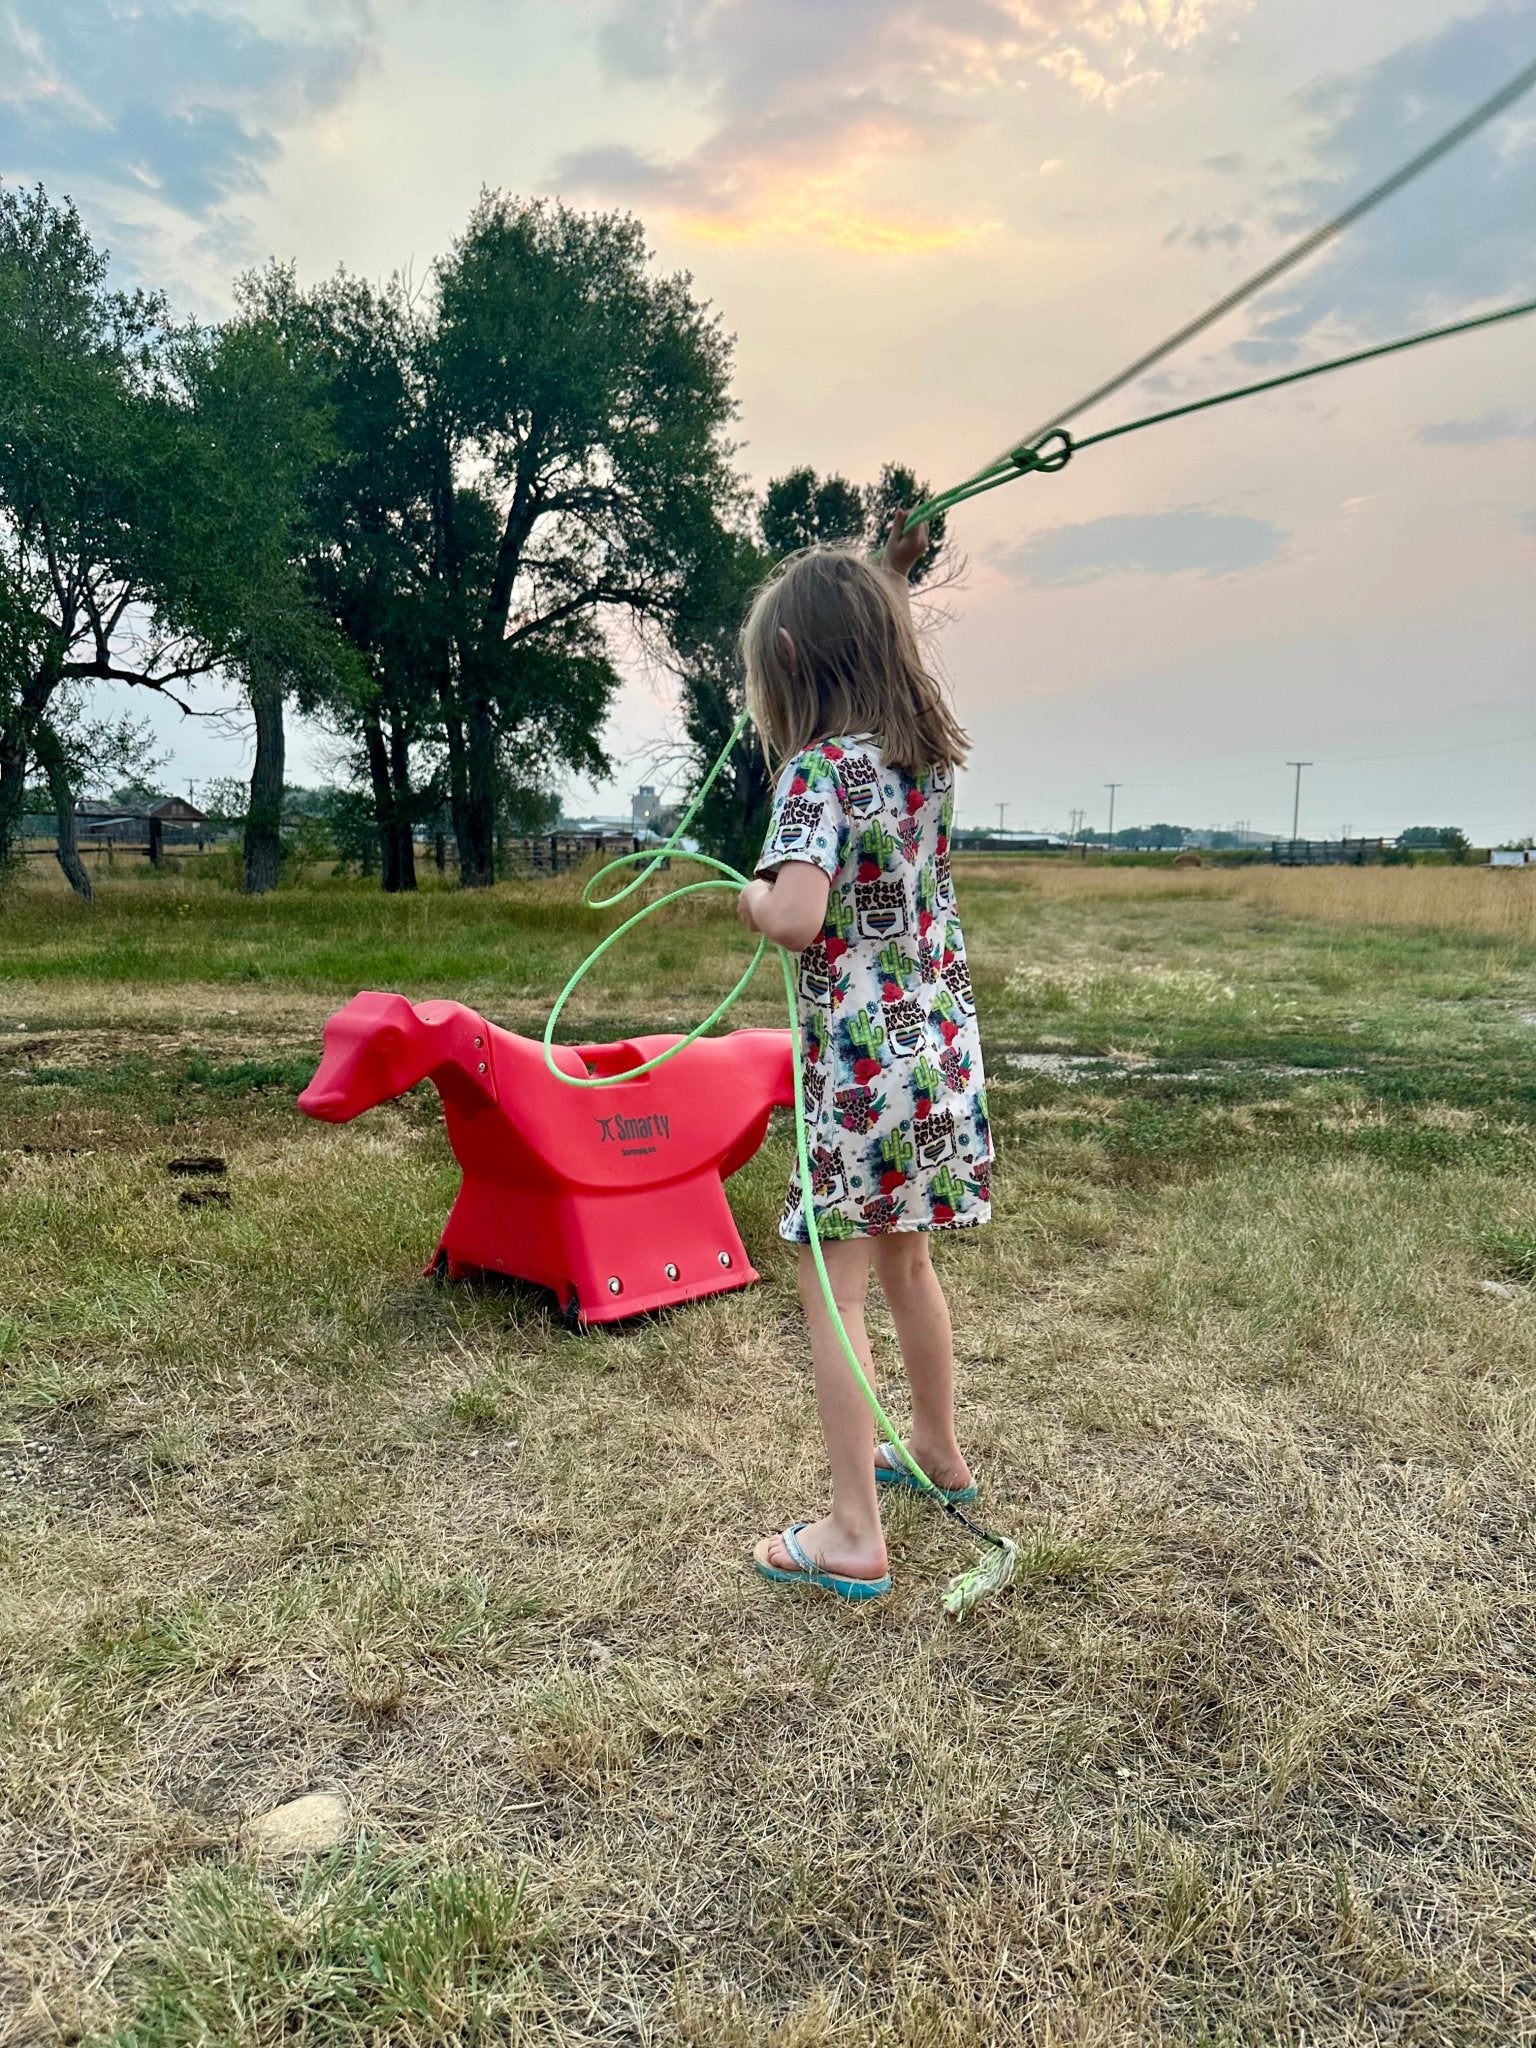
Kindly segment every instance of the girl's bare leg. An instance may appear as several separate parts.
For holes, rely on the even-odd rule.
[[[952,1325],[946,1298],[931,1261],[928,1235],[921,1232],[901,1232],[873,1240],[873,1265],[892,1314],[911,1391],[914,1423],[907,1447],[924,1472],[939,1486],[950,1489],[969,1485],[972,1476],[956,1437],[954,1409],[954,1363]]]
[[[827,1310],[809,1246],[801,1248],[799,1263],[800,1292],[809,1330],[818,1406],[831,1469],[832,1503],[830,1511],[801,1531],[800,1544],[823,1568],[855,1577],[879,1578],[888,1565],[873,1472],[873,1425],[870,1412],[848,1364]],[[874,1372],[864,1318],[872,1239],[853,1239],[825,1243],[823,1254],[839,1312],[864,1369],[874,1383]],[[757,1545],[758,1557],[781,1569],[794,1569],[778,1535]]]

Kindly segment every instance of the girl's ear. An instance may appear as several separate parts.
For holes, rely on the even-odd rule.
[[[777,643],[780,654],[792,674],[796,672],[797,662],[795,645],[787,629],[780,627],[777,632]]]

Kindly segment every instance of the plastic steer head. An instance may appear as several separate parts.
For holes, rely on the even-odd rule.
[[[340,1124],[405,1092],[423,1077],[419,1024],[411,1004],[402,995],[370,993],[357,996],[325,1024],[323,1057],[313,1079],[299,1096],[298,1105],[305,1115]]]

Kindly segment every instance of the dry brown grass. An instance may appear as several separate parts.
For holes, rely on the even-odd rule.
[[[1041,860],[1003,861],[966,860],[965,872],[999,885],[1013,878],[1048,902],[1168,903],[1191,897],[1228,898],[1272,912],[1275,916],[1354,926],[1381,925],[1440,930],[1529,944],[1536,941],[1536,869],[1494,869],[1466,866],[1280,868],[1268,866],[1182,870],[1114,867]]]
[[[100,986],[95,1018],[68,1019],[86,984],[10,982],[0,1043],[0,1219],[9,1253],[0,1313],[0,1734],[1,2040],[91,2039],[131,2022],[134,2045],[530,2041],[706,2048],[1003,2048],[1517,2042],[1536,2001],[1536,1589],[1536,1312],[1518,1262],[1536,1243],[1523,1009],[1536,999],[1530,953],[1283,928],[1216,877],[1036,870],[972,890],[1005,1164],[997,1225],[945,1257],[958,1313],[966,1427],[991,1516],[1021,1541],[1019,1586],[957,1630],[936,1609],[953,1547],[916,1501],[890,1509],[896,1593],[869,1613],[775,1595],[743,1566],[753,1536],[817,1505],[822,1482],[789,1263],[773,1238],[785,1136],[733,1186],[765,1286],[658,1321],[575,1341],[518,1292],[427,1286],[418,1273],[454,1183],[431,1100],[411,1099],[340,1131],[296,1123],[280,1086],[187,1084],[185,1054],[290,1056],[327,1005],[314,989]],[[340,1911],[246,1865],[246,1818],[306,1789],[338,1789],[385,1869],[481,1872],[469,1907],[407,1883],[347,1894],[359,1955],[381,1942],[407,1991],[346,1977]],[[1137,1045],[1128,1075],[1069,1085],[1006,1064],[1009,1046]],[[165,1159],[203,1148],[229,1158],[230,1209],[180,1209]],[[1338,1047],[1340,1069],[1289,1073],[1296,1044]],[[220,1985],[241,1989],[243,2020],[213,2027]],[[443,1957],[484,1927],[468,1976]]]

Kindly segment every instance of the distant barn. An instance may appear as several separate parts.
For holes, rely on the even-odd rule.
[[[165,845],[194,845],[202,851],[210,831],[208,816],[184,798],[170,797],[148,807],[125,806],[98,800],[83,800],[76,805],[76,828],[79,845],[146,852],[152,862],[158,863]]]

